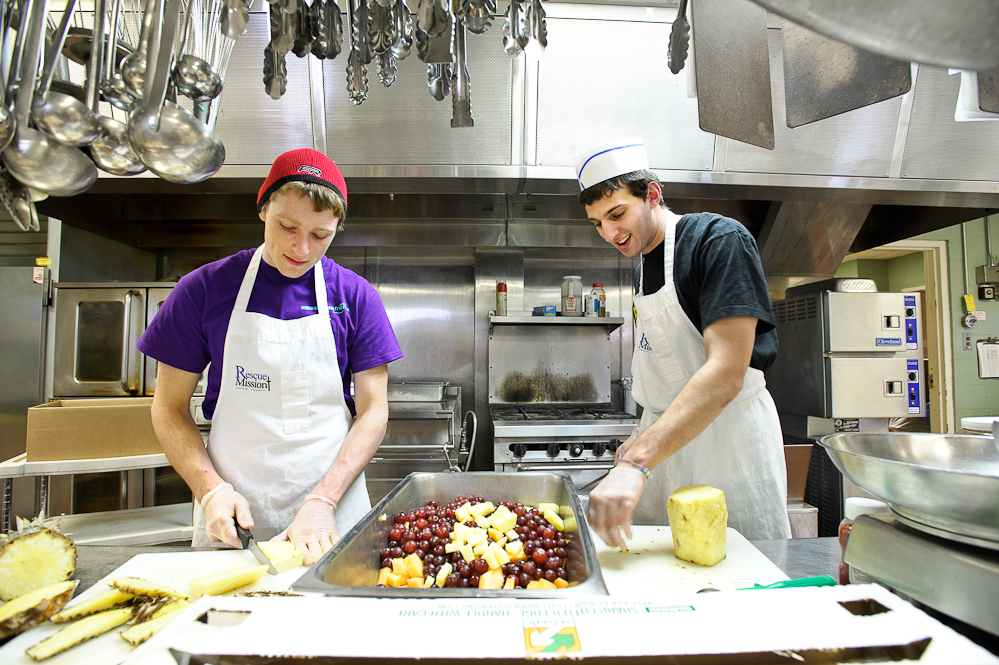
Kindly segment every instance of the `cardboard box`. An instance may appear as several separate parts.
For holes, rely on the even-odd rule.
[[[28,409],[26,450],[28,462],[42,461],[88,459],[154,454],[163,452],[152,426],[151,419],[152,397],[58,400]]]

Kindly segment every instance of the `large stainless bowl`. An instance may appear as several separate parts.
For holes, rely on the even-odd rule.
[[[999,454],[993,437],[910,433],[840,433],[821,437],[817,442],[826,449],[837,468],[861,488],[887,502],[895,516],[905,523],[918,529],[957,541],[999,549]]]
[[[607,594],[583,512],[571,479],[567,475],[538,472],[510,473],[475,472],[471,473],[412,473],[384,498],[296,583],[291,586],[295,590],[320,592],[335,596],[425,598],[456,597],[532,598],[547,597],[567,598],[580,595]],[[541,502],[558,503],[564,517],[575,517],[576,530],[569,540],[568,567],[570,587],[552,590],[481,590],[473,588],[449,588],[419,589],[376,587],[379,565],[378,551],[385,547],[397,513],[421,508],[431,499],[445,505],[457,496],[473,494],[495,502],[509,501],[535,505]]]

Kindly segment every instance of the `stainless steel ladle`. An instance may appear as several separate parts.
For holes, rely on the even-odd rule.
[[[28,187],[53,196],[72,196],[87,190],[97,179],[97,169],[91,160],[77,148],[57,142],[45,134],[30,127],[28,121],[31,109],[34,78],[39,62],[39,48],[45,25],[46,0],[38,0],[29,3],[30,13],[26,21],[22,20],[25,41],[24,54],[21,64],[15,110],[17,125],[14,137],[10,144],[2,153],[2,161],[13,176]]]
[[[4,94],[6,86],[6,81],[0,83],[0,151],[6,148],[13,138],[16,126],[16,116],[11,112],[6,103]],[[0,35],[0,45],[6,39],[12,12],[9,10],[7,2],[0,2],[0,30],[2,30],[2,35]]]
[[[149,50],[154,75],[147,79],[144,89],[144,105],[134,112],[129,122],[127,136],[133,148],[147,167],[163,179],[179,183],[194,183],[207,179],[221,167],[225,157],[224,146],[216,134],[189,112],[171,103],[164,103],[181,0],[167,0],[165,11],[158,2],[156,13],[163,18],[154,24],[157,39],[150,39],[150,45],[157,44],[158,48]]]
[[[110,46],[105,57],[105,75],[101,83],[101,93],[108,102],[115,107],[128,112],[134,109],[138,101],[138,95],[121,77],[117,75],[115,58],[116,50],[114,46],[117,40],[122,0],[115,0],[112,16],[112,24],[109,39]]]
[[[70,0],[65,7],[61,23],[57,29],[53,46],[47,54],[41,82],[32,107],[33,118],[36,126],[51,137],[63,143],[75,146],[84,146],[96,139],[100,131],[100,117],[86,105],[70,95],[50,89],[54,75],[57,59],[61,56],[61,52],[69,27],[70,20],[78,4],[78,0]],[[103,24],[103,17],[98,14],[94,22]],[[98,31],[95,24],[95,36]]]
[[[147,170],[133,149],[127,137],[127,124],[110,117],[101,117],[100,135],[89,145],[89,154],[100,170],[116,175],[125,176],[137,175]],[[116,0],[112,18],[114,26],[111,31],[105,56],[107,62],[113,66],[117,33],[117,21],[122,0]],[[99,106],[99,94],[88,86],[88,92],[91,96],[87,100],[93,110],[97,113]],[[107,89],[105,85],[101,90],[107,98]],[[110,69],[108,79],[114,70]]]
[[[183,54],[189,41],[192,28],[192,15],[191,6],[193,2],[189,1],[184,31],[183,41],[178,51],[181,55],[170,77],[180,93],[195,101],[208,101],[215,98],[222,92],[223,86],[222,78],[208,62],[191,54]]]
[[[134,51],[122,60],[120,68],[120,75],[124,81],[138,97],[142,97],[147,66],[150,36],[153,18],[156,12],[157,0],[147,0],[144,10],[142,27],[138,43]]]

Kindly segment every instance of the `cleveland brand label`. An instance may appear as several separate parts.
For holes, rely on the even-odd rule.
[[[876,346],[896,346],[901,347],[902,343],[901,338],[876,337]]]
[[[257,391],[270,391],[271,385],[271,380],[269,376],[265,374],[254,373],[246,371],[242,366],[236,366],[236,387],[239,389]]]
[[[322,177],[322,171],[314,166],[308,165],[301,165],[298,171],[303,172],[309,173],[317,177]]]

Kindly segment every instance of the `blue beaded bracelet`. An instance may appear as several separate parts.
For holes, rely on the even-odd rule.
[[[620,458],[617,462],[623,462],[635,468],[643,473],[645,477],[646,483],[650,480],[651,476],[651,471],[647,468],[633,461],[629,460],[625,458]]]

